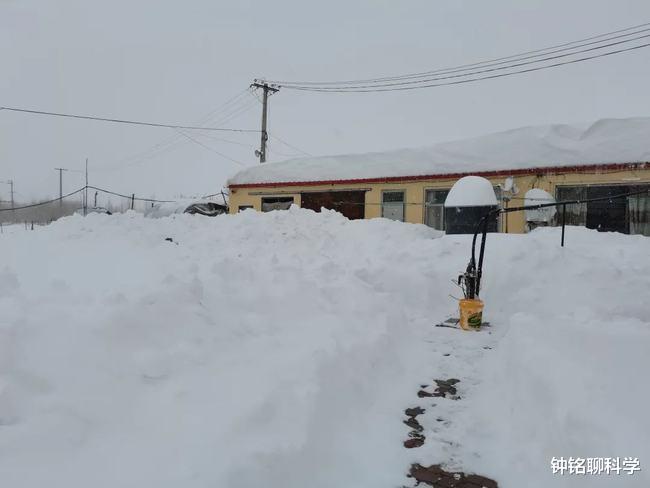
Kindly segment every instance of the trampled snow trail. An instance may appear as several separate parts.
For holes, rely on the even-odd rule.
[[[474,335],[432,326],[455,311],[453,278],[467,265],[469,236],[442,236],[426,227],[381,220],[351,222],[335,213],[295,209],[263,215],[252,211],[212,219],[188,215],[149,220],[134,214],[69,218],[37,231],[0,236],[0,477],[8,487],[255,487],[393,487],[407,484],[405,475],[411,462],[444,463],[493,477],[504,487],[527,486],[573,486],[581,480],[550,477],[549,456],[636,456],[647,459],[650,428],[641,411],[649,396],[639,384],[649,361],[643,353],[649,345],[647,306],[639,297],[650,294],[649,239],[569,229],[567,249],[560,249],[555,228],[523,236],[490,236],[485,272],[486,315],[495,328]],[[401,423],[403,410],[416,402],[419,384],[446,376],[460,378],[460,401],[438,401],[445,423],[423,415],[428,440],[420,450],[402,448],[408,429]],[[619,486],[645,486],[644,472],[628,478]]]

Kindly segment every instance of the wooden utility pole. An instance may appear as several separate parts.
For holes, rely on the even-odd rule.
[[[15,206],[14,195],[14,182],[13,180],[9,180],[6,182],[10,185],[11,199],[11,204],[12,210]]]
[[[14,181],[12,180],[8,180],[0,182],[3,183],[10,185],[11,204],[12,210],[14,207]]]
[[[273,94],[279,91],[279,88],[269,86],[266,82],[255,80],[250,86],[253,88],[259,88],[263,90],[263,98],[262,103],[263,107],[262,112],[261,141],[260,150],[256,151],[256,155],[260,158],[260,163],[264,163],[266,160],[266,145],[268,140],[267,125],[267,119],[268,101],[269,93]]]
[[[62,196],[63,198],[62,181],[62,175],[63,171],[68,171],[67,169],[63,168],[54,168],[55,170],[59,171],[59,198],[60,208],[62,205],[62,201],[63,203]]]
[[[88,215],[87,214],[88,194],[88,158],[86,158],[85,165],[85,173],[84,204],[84,216]]]
[[[10,188],[11,196],[11,203],[12,217],[12,221],[15,221],[15,212],[14,207],[15,209],[14,192],[14,181],[12,180],[8,180],[6,181],[2,181],[2,183],[9,184],[11,189]]]

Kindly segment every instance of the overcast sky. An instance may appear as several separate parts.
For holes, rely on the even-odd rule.
[[[169,123],[200,124],[259,129],[261,105],[252,95],[243,92],[255,77],[296,80],[353,79],[413,72],[479,61],[573,40],[650,21],[649,0],[382,0],[276,1],[224,0],[0,0],[0,105]],[[592,121],[604,117],[650,116],[650,49],[544,71],[476,83],[407,92],[364,94],[317,94],[284,90],[271,98],[269,133],[312,155],[374,151],[424,145],[533,124]],[[18,200],[58,196],[58,173],[52,168],[82,169],[88,156],[91,183],[120,192],[162,198],[218,192],[227,178],[242,167],[217,153],[249,165],[257,164],[253,151],[259,144],[259,134],[189,133],[196,143],[170,130],[35,116],[0,111],[0,180],[15,179]],[[301,154],[271,138],[270,161]],[[64,192],[84,185],[82,173],[65,174]],[[241,92],[229,111],[213,111]],[[231,111],[241,109],[243,113],[224,124],[219,124]],[[8,199],[8,185],[0,184],[0,199]]]

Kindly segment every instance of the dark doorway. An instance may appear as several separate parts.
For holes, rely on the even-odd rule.
[[[335,191],[313,192],[301,193],[301,207],[320,212],[321,208],[331,209],[339,212],[349,219],[364,219],[365,215],[365,191]]]
[[[587,228],[605,232],[613,232],[628,233],[627,208],[627,198],[618,198],[616,199],[599,201],[595,202],[587,202],[586,225]],[[589,199],[600,198],[623,194],[629,192],[629,188],[625,186],[593,186],[588,188],[587,194]]]

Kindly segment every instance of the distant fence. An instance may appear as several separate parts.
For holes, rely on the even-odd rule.
[[[174,203],[178,200],[163,200],[152,198],[139,197],[134,193],[129,195],[90,185],[87,185],[60,197],[18,206],[0,206],[0,223],[20,223],[31,226],[32,221],[36,225],[44,225],[62,217],[79,213],[85,214],[92,209],[101,208],[112,213],[119,213],[129,210],[145,211],[147,207],[160,203]],[[118,197],[118,205],[111,201],[98,202],[98,194]],[[217,198],[221,197],[226,202],[226,196],[224,192],[203,196],[199,199]]]

